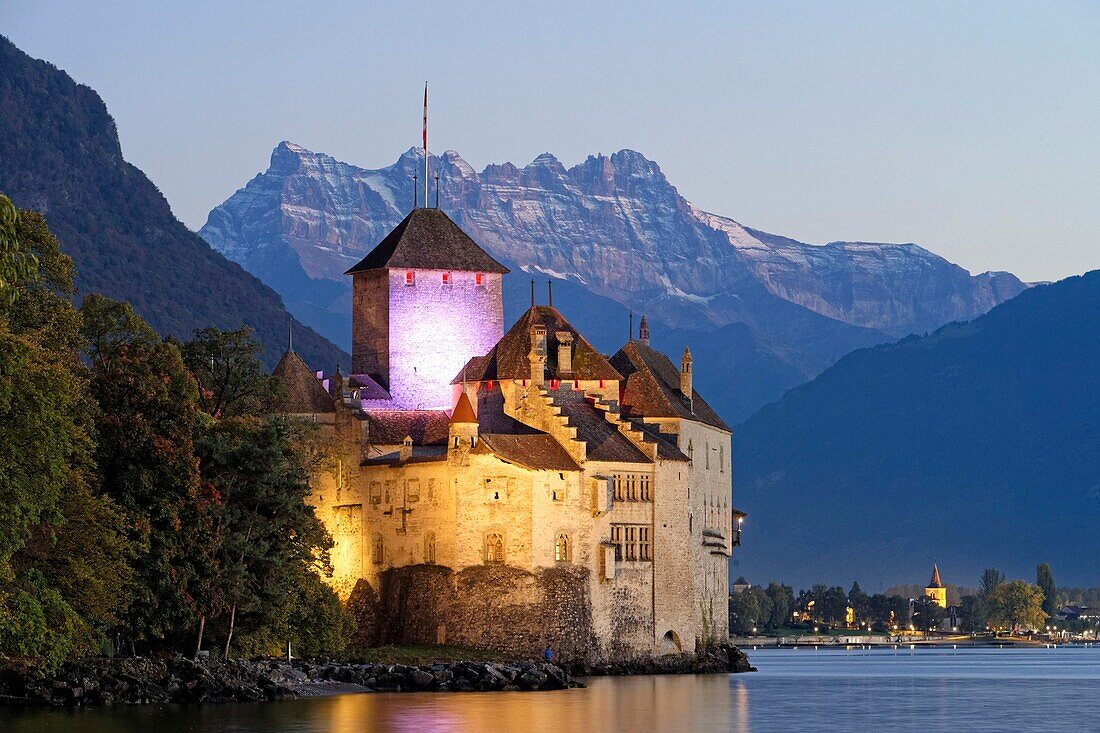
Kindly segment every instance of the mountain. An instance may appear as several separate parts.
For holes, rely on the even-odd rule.
[[[491,165],[478,173],[453,150],[429,160],[441,179],[440,206],[497,259],[531,275],[574,283],[603,300],[643,314],[683,338],[676,355],[685,343],[703,348],[714,338],[729,347],[749,344],[748,373],[765,375],[762,383],[724,369],[726,397],[701,384],[711,401],[740,405],[725,417],[736,420],[812,376],[850,350],[978,315],[1027,287],[1009,273],[974,275],[914,244],[840,243],[817,246],[743,227],[735,221],[696,209],[677,192],[656,164],[635,151],[624,150],[609,156],[594,156],[568,170],[551,154],[542,154],[526,167]],[[200,233],[210,244],[282,293],[291,311],[345,347],[350,335],[350,287],[343,273],[402,219],[413,204],[413,176],[423,171],[423,156],[412,148],[389,167],[369,171],[283,141],[272,152],[270,166],[211,212]],[[596,345],[611,352],[622,344],[626,324],[620,319],[613,341]],[[516,288],[528,291],[525,276],[510,277]]]
[[[1096,541],[1100,529],[1100,270],[1083,275],[1032,288],[971,322],[948,325],[931,334],[851,353],[809,383],[794,389],[735,429],[734,444],[738,503],[751,508],[738,570],[759,581],[850,583],[856,576],[864,587],[921,581],[936,560],[947,582],[974,586],[983,567],[998,566],[1011,577],[1033,578],[1037,562],[1050,562],[1060,584],[1097,584]]]
[[[162,194],[141,171],[124,160],[113,120],[99,96],[47,62],[32,59],[0,35],[0,181],[0,191],[10,196],[17,206],[41,211],[77,268],[76,283],[80,293],[97,292],[132,303],[139,314],[161,333],[187,339],[196,328],[252,326],[263,347],[264,363],[273,367],[287,342],[288,327],[293,324],[296,349],[312,364],[328,368],[340,361],[350,363],[346,353],[309,328],[292,319],[274,290],[217,252],[175,218]]]

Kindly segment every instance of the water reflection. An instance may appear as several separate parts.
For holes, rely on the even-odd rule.
[[[931,651],[761,650],[751,657],[761,671],[752,675],[596,678],[587,689],[547,693],[361,694],[273,703],[208,706],[147,706],[68,711],[17,711],[0,709],[0,731],[6,733],[70,732],[75,733],[190,733],[201,730],[216,733],[411,733],[554,732],[630,733],[715,731],[752,732],[829,730],[937,732],[1027,730],[1100,730],[1100,698],[1091,693],[1100,679],[1100,649]]]

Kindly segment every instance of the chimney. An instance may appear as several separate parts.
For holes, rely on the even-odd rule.
[[[557,356],[557,372],[559,377],[566,377],[572,375],[572,365],[571,360],[572,354],[573,334],[568,331],[559,331],[555,334],[558,345]]]
[[[690,402],[693,396],[692,381],[692,357],[689,348],[685,347],[681,361],[680,380],[680,390],[683,396]]]
[[[399,459],[401,463],[405,463],[409,461],[412,455],[413,445],[413,439],[407,435],[404,439],[401,447],[399,451]]]
[[[648,346],[650,335],[648,323],[645,315],[643,315],[640,322],[639,331],[639,341],[643,344]]]
[[[547,335],[546,326],[539,324],[531,328],[530,336],[531,348],[528,356],[530,364],[532,386],[542,387],[545,382],[546,347]]]

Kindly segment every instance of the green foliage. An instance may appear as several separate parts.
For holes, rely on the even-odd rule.
[[[1043,628],[1046,618],[1042,609],[1043,593],[1039,586],[1030,584],[1020,579],[1001,584],[992,591],[987,599],[989,624],[996,628],[1016,632],[1023,630],[1037,630]]]
[[[1006,580],[1004,574],[1000,571],[994,568],[986,568],[980,576],[978,597],[982,599],[988,599],[993,592]]]
[[[209,326],[195,332],[192,340],[182,345],[181,352],[185,363],[198,384],[198,397],[201,410],[217,418],[263,414],[271,411],[278,383],[264,371],[259,361],[262,349],[248,327],[226,332]]]
[[[761,594],[755,592],[757,588],[748,588],[731,594],[729,602],[729,625],[731,633],[745,635],[754,633],[754,629],[758,629],[764,625],[764,621],[768,616],[768,610],[761,607]],[[765,602],[768,597],[764,595]]]
[[[1058,607],[1058,595],[1051,567],[1048,563],[1043,563],[1037,566],[1037,584],[1043,593],[1042,609],[1048,618],[1054,617]]]
[[[132,641],[157,641],[191,621],[195,607],[188,587],[194,575],[193,557],[200,556],[203,539],[183,520],[200,499],[198,470],[192,438],[198,412],[197,391],[175,345],[164,341],[125,304],[90,294],[82,306],[90,376],[90,391],[100,405],[96,459],[101,484],[126,518],[127,538],[135,548],[133,599],[125,618],[126,634]]]
[[[27,574],[11,587],[0,586],[0,651],[11,656],[20,656],[38,662],[51,669],[56,667],[72,652],[77,630],[83,623],[57,590],[51,587],[41,575],[32,572]]]
[[[28,251],[18,235],[19,213],[7,195],[0,194],[0,304],[7,306],[13,305],[20,292],[19,283],[32,278],[38,264],[34,255]]]
[[[946,610],[926,596],[920,596],[914,600],[912,608],[912,624],[917,630],[930,631],[938,629],[941,621],[946,615]]]
[[[985,631],[988,623],[986,605],[982,598],[974,595],[965,595],[960,602],[960,610],[962,618],[962,630],[971,633],[980,633]]]
[[[789,586],[771,582],[765,591],[770,604],[770,612],[765,625],[769,628],[777,628],[785,626],[790,622],[794,604],[793,589]]]

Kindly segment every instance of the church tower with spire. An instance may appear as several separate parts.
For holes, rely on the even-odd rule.
[[[942,608],[947,608],[947,590],[946,586],[942,584],[938,568],[938,564],[934,564],[932,576],[929,584],[925,589],[925,595]]]

